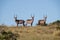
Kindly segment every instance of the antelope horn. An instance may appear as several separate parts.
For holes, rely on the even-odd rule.
[[[32,13],[31,16],[32,18]]]

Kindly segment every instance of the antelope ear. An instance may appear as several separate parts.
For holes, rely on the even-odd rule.
[[[31,13],[31,17],[35,17],[35,14],[32,15]]]
[[[18,16],[14,14],[14,17],[16,17]]]

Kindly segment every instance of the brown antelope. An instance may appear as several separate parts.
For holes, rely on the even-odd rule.
[[[16,24],[17,24],[17,28],[18,26],[18,24],[23,24],[24,27],[25,25],[24,26],[25,21],[23,20],[18,20],[17,17],[18,16],[14,16]]]
[[[31,24],[32,27],[32,25],[34,20],[34,16],[30,16],[33,18],[31,19],[27,19],[26,22],[26,27],[27,25],[27,24]]]
[[[38,20],[38,25],[45,25],[46,23],[47,15],[46,17],[45,15],[43,20]]]

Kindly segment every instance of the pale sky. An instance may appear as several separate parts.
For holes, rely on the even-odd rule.
[[[36,25],[38,21],[38,20],[43,19],[43,16],[46,15],[47,15],[47,23],[50,23],[57,20],[60,20],[60,0],[0,0],[0,24],[11,25],[16,25],[15,21],[14,20],[14,15],[17,15],[18,19],[22,19],[25,20],[30,19],[32,13],[32,15],[35,15],[34,21],[33,25]]]

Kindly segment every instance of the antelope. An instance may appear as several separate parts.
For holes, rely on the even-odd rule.
[[[31,24],[32,27],[32,25],[34,20],[34,16],[31,16],[32,19],[27,19],[26,22],[26,27],[27,25],[27,24]]]
[[[17,28],[18,26],[18,24],[23,24],[23,26],[25,26],[24,23],[26,22],[23,20],[18,20],[16,15],[16,17],[14,16],[16,24],[17,24]]]
[[[45,15],[43,20],[38,20],[38,25],[45,25],[46,23],[47,15],[46,17]]]

